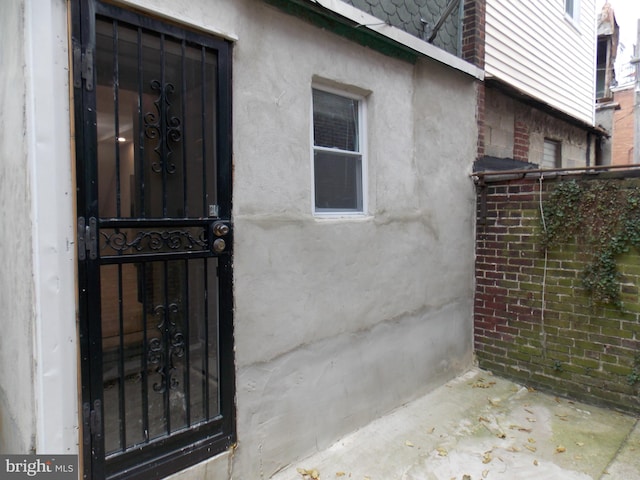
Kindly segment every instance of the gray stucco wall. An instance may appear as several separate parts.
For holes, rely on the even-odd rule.
[[[473,252],[473,190],[468,175],[476,152],[475,89],[472,79],[427,60],[415,66],[383,56],[256,2],[239,2],[244,19],[233,28],[239,39],[234,49],[234,182],[236,339],[238,434],[234,471],[241,478],[267,478],[283,466],[315,450],[325,448],[340,437],[425,392],[468,367],[471,362],[471,303]],[[360,218],[318,219],[311,215],[310,96],[314,75],[368,91],[369,215]]]
[[[24,2],[20,0],[5,0],[0,3],[0,63],[2,70],[0,78],[0,182],[0,250],[3,256],[0,272],[0,295],[2,335],[0,335],[0,453],[25,453],[35,448],[35,421],[33,336],[34,294],[32,271],[31,189],[27,158],[26,117],[25,32]]]

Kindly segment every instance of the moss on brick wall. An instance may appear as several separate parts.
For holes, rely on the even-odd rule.
[[[640,179],[605,178],[601,177],[566,176],[540,181],[536,178],[494,181],[478,187],[478,210],[476,258],[475,325],[474,331],[475,349],[480,366],[532,386],[593,403],[603,404],[629,411],[640,412],[640,253],[634,246],[627,252],[616,256],[621,301],[619,305],[598,303],[586,289],[583,281],[584,273],[592,260],[592,250],[585,245],[581,230],[548,246],[546,260],[540,209],[540,198],[544,207],[559,182],[613,182],[630,191],[640,187]],[[596,221],[599,210],[594,208],[593,214]],[[610,215],[609,211],[601,210],[599,214]]]

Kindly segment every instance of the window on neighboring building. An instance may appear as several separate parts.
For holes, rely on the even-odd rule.
[[[597,45],[596,81],[596,97],[597,99],[605,97],[606,87],[607,58],[608,43],[607,39],[599,38]]]
[[[544,142],[543,158],[542,163],[542,168],[557,168],[561,167],[561,142],[559,141],[549,139],[545,139]]]
[[[572,19],[577,22],[578,20],[579,8],[579,4],[580,0],[564,0],[565,4],[565,13]]]
[[[365,161],[363,151],[363,119],[364,101],[361,97],[339,94],[320,89],[313,88],[313,171],[314,213],[319,214],[340,214],[361,213],[365,211],[366,198],[364,182],[365,174]]]

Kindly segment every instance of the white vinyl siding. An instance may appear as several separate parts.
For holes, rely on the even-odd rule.
[[[574,0],[576,7],[581,8],[578,18],[568,22],[564,0],[553,0],[542,2],[515,2],[508,0],[487,0],[486,11],[486,76],[502,80],[536,99],[589,124],[594,123],[595,67],[595,9],[594,0]]]

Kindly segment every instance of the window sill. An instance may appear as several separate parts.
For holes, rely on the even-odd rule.
[[[313,219],[322,222],[337,221],[342,222],[351,221],[355,222],[368,221],[374,218],[373,215],[361,212],[357,213],[343,212],[323,212],[321,213],[317,212],[313,212]]]

